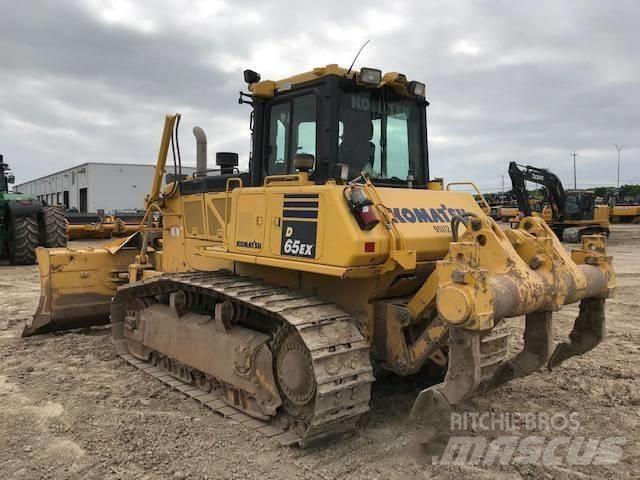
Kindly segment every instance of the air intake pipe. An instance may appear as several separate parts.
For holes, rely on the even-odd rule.
[[[196,125],[193,129],[193,133],[196,139],[197,144],[196,147],[196,175],[201,176],[205,176],[207,173],[207,138],[205,133],[203,129]]]

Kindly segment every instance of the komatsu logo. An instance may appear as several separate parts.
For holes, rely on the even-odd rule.
[[[445,204],[441,204],[439,208],[392,208],[394,216],[394,221],[401,223],[449,223],[454,215],[461,215],[467,212],[466,210],[458,208],[448,208]]]
[[[258,250],[262,248],[262,244],[260,242],[254,241],[249,241],[239,240],[235,242],[237,247],[253,249],[258,249]]]
[[[409,120],[412,111],[409,107],[400,103],[383,101],[382,99],[371,98],[367,93],[363,93],[356,95],[351,95],[351,108],[356,110],[392,116],[393,115],[403,115]]]

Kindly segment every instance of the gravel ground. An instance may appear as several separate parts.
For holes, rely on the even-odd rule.
[[[20,334],[25,319],[31,316],[37,306],[39,291],[37,267],[0,266],[0,419],[0,477],[9,479],[64,478],[153,479],[207,478],[212,479],[329,479],[346,478],[379,479],[436,478],[440,479],[601,478],[637,478],[640,471],[640,327],[637,322],[640,312],[640,260],[636,255],[640,242],[640,225],[615,225],[608,250],[614,256],[618,280],[617,294],[607,305],[608,336],[591,354],[568,362],[550,373],[545,371],[515,382],[470,402],[466,408],[486,412],[507,412],[574,413],[580,422],[578,435],[590,438],[625,437],[622,461],[609,465],[527,465],[431,465],[415,440],[428,432],[428,426],[413,425],[406,419],[417,390],[415,381],[381,378],[374,388],[371,415],[357,436],[320,448],[302,449],[281,447],[249,429],[235,425],[124,363],[113,353],[108,329],[102,328],[21,339]],[[578,310],[574,305],[555,315],[554,334],[556,342],[566,337]],[[512,319],[508,326],[515,338],[512,348],[517,351],[523,319]]]

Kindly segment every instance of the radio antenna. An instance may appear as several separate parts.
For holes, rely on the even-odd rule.
[[[345,76],[348,77],[358,57],[362,51],[369,42],[371,40],[367,40],[361,47],[358,51],[354,58],[352,63],[349,68]]]

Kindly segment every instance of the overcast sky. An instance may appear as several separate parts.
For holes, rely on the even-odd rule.
[[[320,2],[257,1],[99,0],[0,0],[0,149],[20,182],[87,161],[154,163],[165,112],[182,112],[181,139],[186,164],[194,164],[195,144],[190,128],[200,124],[208,133],[210,158],[215,151],[238,151],[245,166],[249,148],[248,125],[249,106],[237,104],[238,91],[244,88],[242,72],[246,67],[259,71],[264,79],[274,79],[334,62],[347,66],[363,41],[370,40],[356,65],[401,72],[427,85],[431,174],[450,180],[474,180],[485,190],[498,189],[509,160],[551,168],[572,188],[571,151],[577,150],[578,187],[616,184],[616,154],[613,142],[630,145],[622,154],[621,183],[640,182],[640,2],[615,0],[571,1],[433,1],[354,2],[327,0]]]

